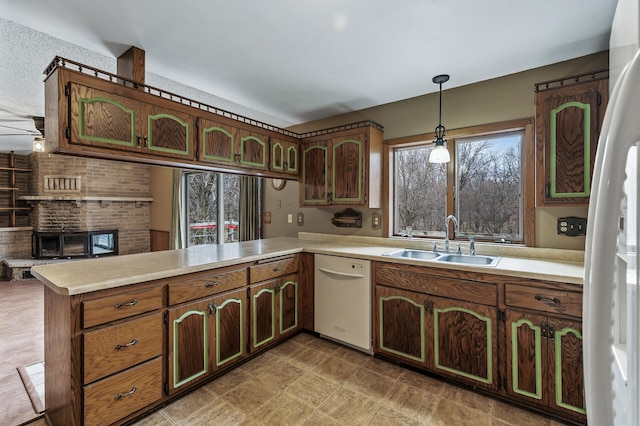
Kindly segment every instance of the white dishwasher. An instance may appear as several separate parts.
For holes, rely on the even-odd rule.
[[[315,331],[324,337],[344,343],[349,346],[368,353],[372,353],[371,314],[371,294],[370,261],[315,254],[314,297],[314,317]]]

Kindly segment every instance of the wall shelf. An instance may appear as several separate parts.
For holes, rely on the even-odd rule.
[[[17,225],[16,216],[16,212],[21,211],[26,211],[30,210],[30,207],[17,207],[17,201],[18,199],[16,195],[18,189],[16,185],[16,173],[28,173],[32,170],[16,167],[14,153],[12,150],[9,155],[9,167],[4,167],[0,166],[0,172],[9,172],[9,186],[0,188],[0,191],[5,191],[10,193],[9,202],[9,207],[0,207],[0,211],[8,211],[10,215],[9,224],[10,227],[14,227]]]

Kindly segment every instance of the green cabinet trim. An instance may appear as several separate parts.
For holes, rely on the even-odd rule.
[[[298,327],[298,283],[294,281],[287,281],[280,287],[279,296],[280,316],[279,320],[280,327],[279,325],[280,334],[283,334]],[[295,301],[294,324],[287,328],[283,330],[283,312],[284,314],[283,305],[283,289],[290,285],[294,285],[295,294]]]
[[[137,141],[135,126],[135,111],[126,107],[120,103],[108,98],[102,97],[96,97],[94,98],[80,98],[78,102],[79,110],[79,134],[80,138],[93,141],[119,145],[130,147],[136,147]],[[129,119],[131,124],[131,137],[129,141],[106,138],[86,134],[85,105],[92,103],[106,103],[111,104],[121,109],[124,113],[129,115]]]
[[[185,313],[173,322],[173,328],[174,335],[173,342],[173,370],[174,374],[173,381],[173,387],[176,388],[190,382],[194,379],[207,373],[208,367],[208,347],[209,335],[208,328],[207,313],[203,311],[192,310]],[[179,332],[179,324],[185,319],[192,315],[198,315],[202,316],[204,335],[204,343],[203,348],[204,352],[203,361],[203,369],[189,377],[179,381],[179,369],[180,349],[178,344],[179,340],[178,336]]]
[[[153,115],[148,115],[148,148],[152,151],[158,151],[176,154],[189,155],[190,137],[190,125],[179,118],[173,115],[165,113]],[[176,149],[158,146],[154,146],[153,141],[154,141],[153,132],[153,121],[159,120],[162,119],[167,119],[175,121],[181,126],[185,128],[185,149],[183,150]]]
[[[221,311],[224,307],[230,303],[235,303],[239,304],[240,314],[240,327],[239,338],[240,342],[239,347],[239,352],[231,355],[225,359],[221,359],[220,350],[220,344],[219,340],[221,335],[220,318],[221,316],[216,314],[216,366],[220,366],[237,358],[243,355],[244,329],[244,305],[243,300],[236,298],[231,298],[224,301],[221,305],[216,307],[217,312]]]
[[[266,143],[257,137],[253,136],[247,136],[241,138],[240,143],[240,147],[241,157],[240,162],[246,165],[262,167],[266,167],[266,162],[267,152],[265,148]],[[253,140],[259,143],[262,147],[264,155],[263,154],[262,162],[245,161],[244,156],[244,147],[245,141]]]
[[[272,166],[273,170],[277,170],[281,171],[284,170],[284,150],[283,146],[280,142],[276,142],[276,143],[272,145]],[[277,158],[276,153],[276,152],[279,147],[279,149],[281,162],[279,166],[275,163],[275,159]]]
[[[588,197],[590,194],[590,187],[591,163],[590,154],[591,148],[590,144],[591,138],[590,132],[591,116],[591,104],[573,101],[562,104],[550,112],[550,198],[577,197]],[[583,133],[584,141],[583,145],[584,153],[584,190],[581,192],[561,193],[556,191],[557,175],[556,153],[557,145],[556,135],[557,127],[557,115],[563,110],[570,107],[578,108],[583,110]]]
[[[511,324],[512,358],[512,384],[514,392],[522,395],[540,400],[542,399],[542,379],[541,364],[542,360],[541,345],[541,328],[535,325],[530,321],[523,318]],[[535,353],[536,383],[536,392],[532,393],[519,388],[518,357],[518,345],[519,347],[518,332],[519,328],[524,325],[535,331]]]
[[[475,312],[468,309],[456,307],[442,309],[434,308],[434,349],[435,367],[467,378],[488,384],[492,384],[493,370],[492,334],[491,331],[492,322],[491,318],[482,316]],[[438,318],[441,313],[446,313],[452,311],[457,311],[469,314],[485,322],[486,323],[487,343],[487,377],[481,377],[462,371],[457,370],[440,364],[439,341],[439,333]]]
[[[257,348],[275,339],[275,295],[274,297],[275,290],[272,288],[266,288],[261,290],[253,296],[252,311],[253,316],[252,321],[253,331],[258,329],[257,321],[258,317],[256,301],[263,293],[269,293],[271,296],[271,336],[262,340],[258,342],[256,335],[254,331],[253,343],[253,347]]]
[[[287,170],[293,172],[297,172],[297,162],[298,164],[297,157],[298,151],[296,147],[292,146],[290,146],[287,151]],[[295,166],[291,167],[291,161],[289,161],[292,157],[291,153],[293,152],[293,156],[296,160],[294,162]]]
[[[333,145],[332,176],[332,192],[334,195],[333,201],[340,202],[358,202],[362,200],[362,195],[363,187],[362,183],[363,159],[363,141],[352,139],[345,139]],[[358,147],[358,182],[357,186],[358,192],[358,196],[351,198],[335,198],[336,190],[336,180],[335,175],[337,171],[336,158],[336,154],[335,156],[336,149],[346,143],[355,143]]]
[[[421,362],[425,362],[425,333],[424,316],[425,307],[421,304],[416,303],[411,299],[401,296],[396,296],[382,297],[379,297],[379,341],[380,348],[390,353]],[[420,349],[421,355],[418,357],[390,348],[384,346],[384,331],[383,333],[384,316],[383,305],[385,301],[394,300],[394,299],[403,300],[418,308],[420,312]]]
[[[220,127],[209,127],[203,129],[202,134],[202,158],[221,161],[232,162],[234,161],[234,135],[230,132]],[[223,134],[229,138],[229,153],[230,157],[225,157],[210,155],[208,155],[206,147],[208,142],[207,135],[215,132],[219,132]]]
[[[582,414],[586,414],[585,409],[568,404],[565,403],[562,398],[562,365],[562,337],[570,333],[575,335],[581,342],[583,338],[580,331],[571,327],[566,327],[560,330],[556,330],[554,334],[555,356],[555,397],[557,406]]]
[[[324,174],[325,178],[324,183],[324,198],[318,199],[303,199],[303,203],[309,205],[316,204],[324,204],[328,203],[328,164],[327,159],[328,151],[328,147],[319,145],[313,145],[306,148],[303,152],[303,156],[306,157],[307,153],[315,149],[319,149],[323,151],[324,159],[323,163],[324,165]],[[305,194],[304,189],[307,185],[306,178],[306,162],[303,158],[302,167],[303,167],[302,174],[302,180],[303,194]]]

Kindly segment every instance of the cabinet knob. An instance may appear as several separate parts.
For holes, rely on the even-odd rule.
[[[216,280],[212,282],[206,282],[204,286],[208,288],[211,287],[217,286],[220,283],[218,282],[220,281]]]
[[[217,306],[215,303],[212,303],[208,304],[209,317],[212,317],[216,315],[217,311]]]
[[[148,148],[148,137],[146,134],[143,138],[144,144],[143,148],[146,149]]]
[[[136,137],[137,139],[137,147],[140,148],[141,146],[142,136],[139,134],[138,133]]]

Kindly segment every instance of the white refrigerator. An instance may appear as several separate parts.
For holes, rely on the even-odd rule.
[[[585,386],[586,411],[589,425],[600,426],[619,425],[639,426],[640,422],[640,307],[638,257],[638,209],[640,201],[637,184],[639,167],[637,152],[640,145],[640,55],[638,51],[640,22],[638,0],[619,0],[614,20],[610,42],[610,83],[611,93],[598,145],[588,217],[586,246],[583,315]]]

